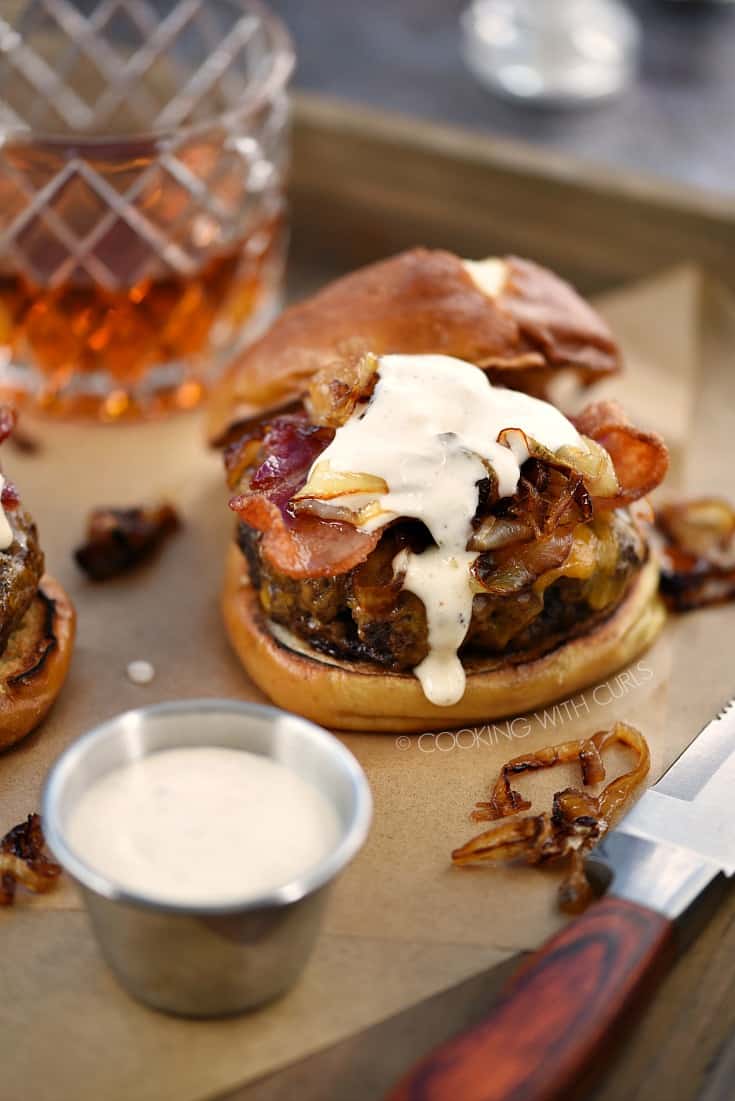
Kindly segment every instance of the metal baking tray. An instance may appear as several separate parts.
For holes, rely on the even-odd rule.
[[[552,267],[590,294],[683,262],[696,264],[735,288],[735,202],[626,172],[596,168],[572,158],[476,133],[377,112],[370,109],[303,94],[295,97],[291,194],[293,223],[291,285],[299,293],[334,275],[413,245],[444,247],[471,258],[506,253],[524,254]]]

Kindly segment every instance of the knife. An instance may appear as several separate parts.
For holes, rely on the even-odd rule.
[[[555,1101],[568,1096],[587,1076],[610,1039],[661,978],[676,957],[676,923],[720,873],[730,877],[735,870],[735,698],[714,718],[653,787],[647,790],[593,854],[592,863],[605,865],[610,883],[607,894],[540,947],[511,979],[489,1016],[469,1030],[450,1040],[417,1064],[387,1095],[386,1101]]]

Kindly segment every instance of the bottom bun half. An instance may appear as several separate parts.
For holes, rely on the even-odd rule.
[[[616,611],[585,634],[561,644],[539,658],[514,664],[498,659],[468,663],[465,695],[454,705],[442,708],[428,701],[414,675],[388,672],[367,662],[350,663],[319,654],[306,643],[266,619],[248,577],[247,563],[235,545],[229,551],[222,601],[223,618],[233,648],[254,683],[279,706],[326,726],[344,730],[406,732],[439,730],[521,714],[570,695],[605,678],[634,659],[649,646],[664,624],[665,610],[658,596],[658,565],[651,557],[634,580]]]
[[[19,625],[12,633],[0,658],[0,750],[11,746],[33,730],[47,714],[59,693],[67,676],[74,644],[76,617],[71,600],[57,581],[45,574],[34,598]]]

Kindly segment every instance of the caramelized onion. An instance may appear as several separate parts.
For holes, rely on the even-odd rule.
[[[735,508],[728,502],[719,498],[701,498],[685,502],[676,502],[660,507],[656,515],[656,524],[671,540],[690,553],[705,556],[719,557],[728,565],[733,552],[733,539],[735,535]]]
[[[255,425],[228,445],[223,452],[223,460],[225,468],[226,480],[229,490],[243,492],[249,487],[249,481],[246,476],[256,465],[261,449],[264,431],[264,425]]]
[[[180,528],[179,516],[173,506],[164,503],[153,507],[140,506],[129,508],[104,507],[93,509],[88,517],[85,542],[75,550],[74,557],[78,566],[94,581],[104,581],[134,569],[150,558],[165,540]]]
[[[351,359],[324,367],[315,374],[310,384],[305,400],[307,410],[313,423],[322,426],[337,428],[347,422],[357,405],[370,397],[377,381],[378,357],[372,354],[367,354],[355,359]]]
[[[21,884],[32,892],[41,893],[51,890],[55,885],[61,873],[61,867],[49,859],[44,851],[45,845],[40,816],[34,813],[29,815],[26,821],[12,828],[0,841],[0,905],[8,906],[13,904],[17,883]]]
[[[290,507],[294,514],[305,513],[327,520],[344,521],[358,527],[366,527],[371,524],[377,527],[387,523],[393,518],[393,514],[385,511],[381,506],[380,497],[388,493],[388,486],[382,478],[371,475],[333,470],[326,462],[317,462],[310,473],[307,483],[292,498]]]
[[[452,861],[459,866],[478,863],[518,860],[534,865],[567,859],[568,873],[560,889],[560,903],[564,909],[577,910],[589,900],[592,893],[585,875],[583,857],[607,831],[649,769],[650,755],[646,741],[636,729],[619,721],[611,730],[598,732],[591,737],[547,747],[515,758],[502,767],[489,801],[478,803],[471,816],[473,821],[496,821],[529,809],[532,804],[511,787],[511,780],[522,773],[550,768],[562,763],[579,762],[583,784],[589,787],[606,779],[602,753],[613,744],[623,744],[635,754],[634,767],[612,780],[596,797],[575,787],[555,793],[551,811],[506,822],[482,833],[452,853]]]
[[[585,450],[567,445],[563,446],[556,454],[556,459],[567,462],[572,469],[582,475],[586,487],[593,498],[602,499],[613,499],[619,494],[620,488],[612,459],[606,450],[592,438],[583,436]]]
[[[556,532],[545,538],[505,548],[496,552],[481,554],[471,566],[471,573],[479,591],[501,596],[518,592],[531,586],[538,579],[549,571],[561,566],[568,557],[572,549],[574,538],[573,531],[565,530]]]
[[[611,457],[600,445],[590,438],[584,437],[584,448],[565,445],[555,452],[549,450],[518,428],[510,428],[502,431],[497,440],[509,447],[518,457],[523,458],[527,454],[529,458],[536,459],[548,466],[569,473],[574,472],[580,476],[590,496],[598,498],[613,498],[621,491]]]
[[[510,545],[532,539],[535,534],[534,526],[530,517],[520,518],[502,517],[491,514],[483,518],[474,532],[468,546],[469,550],[484,551],[498,550]]]
[[[728,502],[720,498],[700,498],[685,502],[673,502],[659,508],[656,513],[655,521],[662,543],[660,550],[661,566],[661,592],[667,604],[675,611],[686,611],[735,599],[735,508]]]
[[[377,501],[371,501],[362,507],[356,508],[351,507],[344,503],[334,503],[333,501],[307,497],[302,499],[297,497],[292,503],[291,508],[294,515],[311,515],[322,520],[350,524],[357,528],[365,527],[373,518],[377,521],[383,514]],[[385,514],[386,523],[389,517]],[[353,498],[352,504],[357,505]]]
[[[384,494],[388,492],[388,487],[382,478],[367,474],[351,473],[331,469],[327,462],[317,462],[314,467],[305,486],[294,495],[294,501],[311,497],[326,500],[347,495],[360,494]]]
[[[560,460],[518,429],[509,429],[500,433],[498,439],[513,450],[522,440],[522,449],[518,457],[522,458],[525,451],[536,452],[523,463],[517,489],[513,497],[501,503],[502,514],[530,523],[535,538],[551,534],[558,526],[567,526],[590,519],[593,513],[593,503],[582,475],[565,462]]]

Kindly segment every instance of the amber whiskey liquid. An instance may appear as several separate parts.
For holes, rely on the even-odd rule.
[[[197,405],[223,365],[273,301],[280,281],[284,249],[283,183],[280,169],[260,152],[250,161],[234,146],[226,132],[215,130],[163,147],[152,141],[103,141],[81,149],[60,141],[0,144],[0,400],[20,401],[47,413],[113,420],[158,415],[169,410]]]
[[[89,415],[115,419],[156,414],[172,408],[194,407],[204,395],[212,364],[222,348],[231,347],[256,311],[279,263],[281,225],[270,223],[251,238],[214,257],[192,276],[170,275],[145,279],[123,290],[110,290],[87,279],[46,288],[33,283],[26,275],[0,271],[0,352],[13,363],[32,364],[37,378],[35,403],[50,412]],[[25,397],[23,385],[7,379],[0,386],[2,396],[17,400]],[[166,385],[165,366],[174,367],[171,386]],[[159,373],[150,386],[145,385],[150,372]]]

